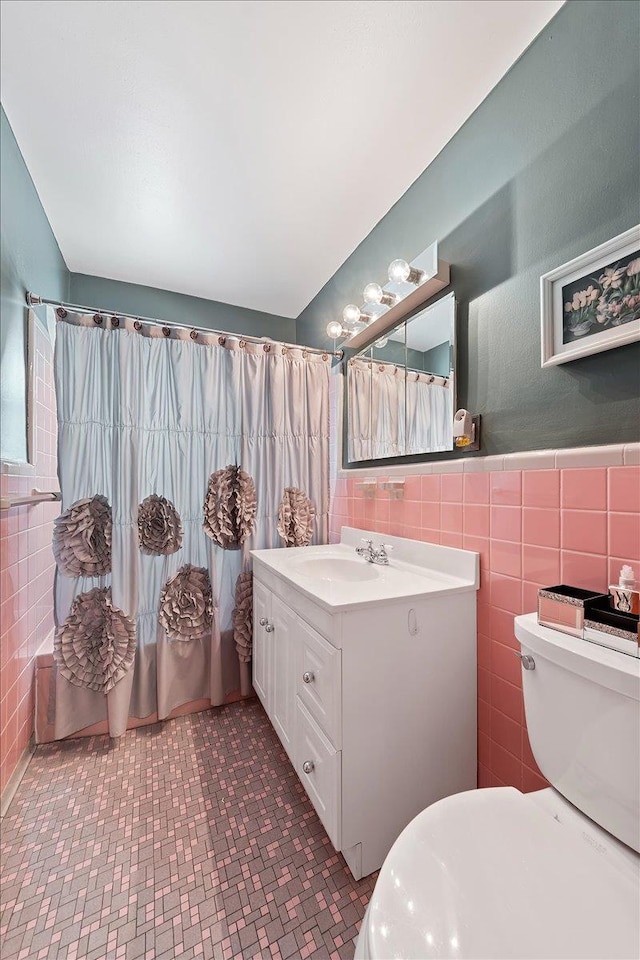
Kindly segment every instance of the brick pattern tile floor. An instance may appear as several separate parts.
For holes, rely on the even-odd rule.
[[[376,875],[356,882],[331,844],[258,701],[252,700],[132,731],[117,743],[103,737],[57,743],[38,748],[2,824],[0,908],[1,960],[105,960],[230,958],[329,958],[352,959],[355,939]]]

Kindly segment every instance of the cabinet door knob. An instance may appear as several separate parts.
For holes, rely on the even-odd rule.
[[[308,760],[303,763],[303,770],[307,775],[313,772],[315,766],[314,761]]]
[[[265,630],[268,634],[274,631],[274,625],[270,623],[266,622],[268,623],[265,623]]]
[[[313,672],[308,671],[303,673],[303,680],[305,684],[309,684],[314,681],[315,677]]]

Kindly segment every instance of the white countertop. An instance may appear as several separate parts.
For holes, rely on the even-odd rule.
[[[338,612],[374,603],[476,591],[479,584],[479,557],[476,553],[394,537],[343,527],[341,544],[251,551],[255,567],[264,566],[277,576],[293,585],[305,595],[325,608]],[[361,538],[371,538],[376,547],[382,540],[391,547],[388,566],[369,563],[355,553],[355,546],[361,546]]]

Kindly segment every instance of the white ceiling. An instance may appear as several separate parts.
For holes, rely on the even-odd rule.
[[[2,7],[2,101],[70,270],[159,287],[295,318],[364,237],[414,181],[559,8],[559,0],[223,0],[4,0]]]

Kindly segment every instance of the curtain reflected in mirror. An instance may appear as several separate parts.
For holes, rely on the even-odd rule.
[[[450,294],[420,312],[350,359],[347,368],[347,446],[349,462],[355,462],[453,450],[452,424],[455,407],[455,297]]]

